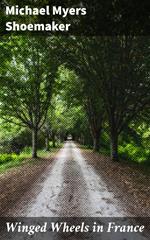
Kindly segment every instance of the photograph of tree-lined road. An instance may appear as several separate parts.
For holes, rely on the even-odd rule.
[[[150,80],[149,69],[150,57],[149,53],[150,47],[150,39],[146,37],[125,36],[103,37],[90,37],[30,36],[10,36],[2,37],[0,44],[0,176],[0,216],[52,216],[78,217],[85,216],[98,217],[103,216],[107,217],[128,216],[150,216],[150,167],[150,128],[149,124],[150,110]]]

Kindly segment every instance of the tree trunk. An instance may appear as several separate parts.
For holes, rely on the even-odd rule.
[[[39,131],[35,128],[33,129],[32,130],[32,158],[37,158],[37,140],[38,136],[37,138],[38,132]]]
[[[55,133],[53,133],[52,136],[53,148],[57,147],[56,146]]]
[[[111,159],[114,161],[118,161],[119,160],[118,155],[118,134],[113,132],[111,135]]]
[[[49,141],[49,137],[47,135],[45,141],[46,147],[46,151],[49,151],[50,149]]]
[[[100,136],[101,130],[97,131],[93,134],[93,150],[97,152],[99,151],[100,147]]]

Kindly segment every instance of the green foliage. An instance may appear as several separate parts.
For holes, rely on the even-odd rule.
[[[9,162],[16,162],[16,163],[21,161],[24,159],[20,156],[15,154],[0,154],[0,164],[5,164]]]
[[[1,126],[0,127],[0,153],[20,153],[25,146],[31,146],[31,133],[28,129],[24,128],[21,127],[10,123],[2,122]]]
[[[59,63],[56,57],[55,48],[53,45],[54,38],[37,37],[19,36],[14,36],[7,39],[7,44],[2,43],[2,53],[6,49],[11,52],[11,57],[8,62],[6,57],[6,66],[2,66],[2,70],[0,70],[1,82],[0,103],[1,101],[0,113],[2,117],[6,122],[10,122],[32,130],[32,138],[33,156],[36,157],[37,155],[37,144],[38,132],[41,128],[44,125],[49,107],[52,94],[53,86],[57,72],[58,65]]]
[[[146,149],[142,147],[138,147],[130,143],[126,145],[119,146],[119,150],[120,158],[123,159],[124,159],[140,163],[145,162],[149,162],[150,160],[150,150],[148,149]]]
[[[150,136],[149,119],[150,115],[149,106],[149,79],[149,38],[145,37],[122,36],[110,37],[57,37],[51,36],[47,38],[43,37],[12,36],[3,38],[0,44],[1,63],[0,70],[0,111],[1,115],[0,122],[0,153],[18,153],[22,152],[20,156],[29,157],[31,153],[31,143],[35,157],[37,149],[48,149],[54,147],[57,142],[63,142],[68,134],[72,134],[75,140],[90,147],[93,145],[95,150],[99,150],[100,144],[100,152],[104,154],[110,154],[110,143],[111,145],[111,155],[115,160],[119,152],[120,158],[124,158],[139,162],[148,161],[150,157],[149,147],[150,141]],[[6,163],[13,162],[10,156],[6,157]]]
[[[3,172],[10,168],[17,167],[21,165],[26,162],[30,163],[31,164],[35,162],[33,161],[31,161],[31,155],[32,151],[31,147],[26,147],[21,153],[20,155],[14,154],[0,154],[0,172]],[[45,150],[38,150],[38,156],[41,158],[46,158],[53,155],[57,150],[57,148],[51,148],[50,152],[46,152]],[[60,147],[60,146],[61,145],[57,146]]]

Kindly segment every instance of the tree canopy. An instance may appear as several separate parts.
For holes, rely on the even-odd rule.
[[[138,159],[147,159],[150,154],[148,148],[150,132],[149,129],[150,84],[149,67],[149,37],[124,36],[98,37],[86,37],[72,36],[68,37],[52,36],[37,36],[33,37],[25,36],[12,36],[3,37],[0,46],[1,65],[0,70],[1,89],[0,94],[0,119],[1,123],[0,136],[3,136],[2,132],[6,130],[6,137],[17,135],[18,127],[20,133],[26,130],[32,132],[32,156],[37,158],[38,139],[41,134],[46,138],[46,149],[49,150],[49,143],[52,139],[54,147],[57,141],[64,141],[70,133],[74,140],[91,147],[96,151],[103,152],[104,149],[111,153],[111,159],[116,160],[128,153],[132,157],[129,152]]]

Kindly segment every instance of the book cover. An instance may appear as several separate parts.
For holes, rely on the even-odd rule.
[[[0,231],[1,239],[34,239],[42,240],[55,239],[132,240],[146,240],[150,238],[150,94],[150,58],[149,15],[150,5],[149,1],[101,0],[86,1],[54,0],[1,0],[0,7],[0,133]]]

